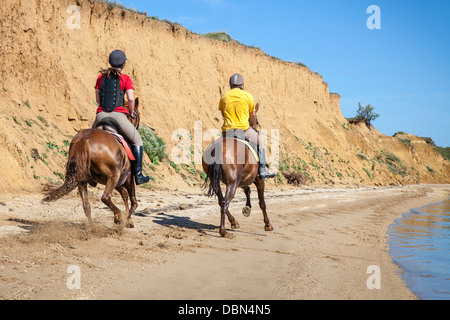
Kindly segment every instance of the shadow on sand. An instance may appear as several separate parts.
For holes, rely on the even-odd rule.
[[[152,216],[153,222],[162,226],[169,228],[173,228],[177,227],[189,229],[193,230],[197,230],[199,233],[215,237],[220,237],[218,231],[220,226],[210,224],[206,224],[191,220],[191,218],[187,217],[183,217],[165,214],[160,214],[156,216]],[[256,233],[245,231],[240,229],[236,229],[232,230],[227,228],[227,230],[234,233],[238,233],[254,235],[261,236],[266,236],[266,234],[260,233]]]

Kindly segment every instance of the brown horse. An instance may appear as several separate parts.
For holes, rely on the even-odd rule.
[[[91,227],[94,225],[91,217],[91,208],[88,199],[87,188],[88,184],[95,186],[99,183],[106,186],[104,193],[101,199],[114,213],[114,223],[121,226],[123,222],[121,210],[112,203],[112,194],[115,189],[120,193],[125,204],[126,218],[125,227],[130,228],[135,227],[130,217],[134,213],[138,206],[135,194],[135,186],[134,177],[132,173],[132,165],[123,146],[110,132],[114,132],[113,128],[107,125],[102,127],[80,131],[73,139],[70,146],[68,160],[66,166],[66,175],[64,184],[60,188],[48,192],[43,200],[47,202],[55,201],[70,193],[77,187],[82,198],[83,208]],[[137,129],[139,126],[139,115],[138,108],[140,99],[136,98],[135,103],[136,119],[129,119]],[[128,199],[131,198],[131,207],[129,208]]]
[[[208,176],[204,186],[208,187],[208,178],[209,180],[209,189],[207,195],[211,197],[217,195],[219,204],[221,208],[221,220],[219,233],[223,237],[227,238],[231,235],[225,230],[225,216],[226,214],[233,230],[241,227],[229,211],[229,206],[238,188],[243,188],[246,196],[246,206],[243,210],[243,215],[249,217],[251,210],[251,205],[250,196],[251,192],[250,185],[255,184],[258,192],[259,204],[264,216],[265,231],[272,231],[273,227],[270,223],[266,210],[266,206],[264,198],[265,185],[265,181],[259,178],[258,173],[258,163],[253,155],[245,145],[244,143],[236,139],[228,137],[225,137],[217,140],[207,147],[204,153],[202,163],[203,169]],[[222,181],[226,186],[226,191],[224,197],[220,184]]]

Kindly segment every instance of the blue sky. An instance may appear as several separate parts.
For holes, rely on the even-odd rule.
[[[425,137],[432,137],[438,146],[450,147],[450,0],[419,1],[415,0],[370,0],[320,0],[316,1],[296,0],[282,0],[278,1],[256,0],[241,1],[233,0],[172,0],[164,1],[120,0],[119,3],[157,17],[179,23],[190,30],[201,34],[209,32],[225,31],[233,38],[245,44],[259,47],[268,54],[285,60],[304,63],[313,71],[317,71],[329,85],[330,91],[341,94],[341,107],[343,115],[347,117],[355,116],[359,102],[373,105],[381,117],[373,123],[378,130],[387,135],[402,131]],[[370,30],[367,26],[367,21],[373,14],[366,11],[371,4],[380,8],[381,29]]]

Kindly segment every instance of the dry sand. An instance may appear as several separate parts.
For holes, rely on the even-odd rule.
[[[252,193],[253,211],[249,219],[240,214],[245,199],[241,191],[233,203],[231,211],[240,223],[241,229],[232,231],[233,239],[221,239],[218,234],[219,212],[215,199],[206,198],[200,190],[166,191],[151,191],[140,189],[138,195],[140,207],[134,221],[137,228],[120,232],[112,229],[112,215],[98,199],[101,189],[92,189],[91,200],[97,227],[95,231],[86,231],[84,214],[76,193],[54,204],[40,204],[41,195],[0,196],[0,299],[205,299],[222,300],[239,299],[274,300],[327,299],[417,299],[401,280],[401,270],[393,263],[387,247],[387,227],[408,210],[448,198],[450,185],[415,185],[402,187],[380,188],[292,188],[274,189],[267,192],[268,213],[275,230],[265,233],[261,213],[257,205],[256,192]],[[379,265],[381,272],[381,289],[369,290],[367,286],[368,266]],[[69,278],[68,267],[74,265],[80,269],[81,289],[69,290],[67,284]]]

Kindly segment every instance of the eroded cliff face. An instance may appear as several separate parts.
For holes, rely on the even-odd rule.
[[[227,43],[207,39],[192,33],[182,27],[149,19],[144,16],[108,6],[102,2],[83,0],[76,1],[66,0],[1,0],[1,87],[0,92],[2,125],[0,129],[0,192],[38,191],[43,183],[61,181],[69,142],[78,130],[90,127],[95,117],[94,86],[99,70],[107,66],[109,52],[119,48],[127,52],[128,61],[124,72],[132,76],[141,104],[142,121],[156,129],[158,134],[167,143],[168,155],[179,141],[172,134],[178,129],[186,129],[194,136],[194,123],[201,121],[202,135],[207,129],[221,128],[221,117],[217,107],[220,96],[227,90],[229,76],[237,72],[244,75],[247,89],[261,105],[259,117],[263,129],[271,136],[273,129],[279,131],[281,168],[287,171],[297,171],[308,177],[310,183],[387,185],[401,183],[450,183],[450,165],[420,138],[410,136],[408,144],[362,125],[350,125],[341,114],[339,95],[330,93],[322,77],[305,68],[268,57],[262,51],[241,46],[233,42]],[[198,172],[181,168],[176,170],[167,162],[146,169],[156,178],[155,187],[198,186],[201,182]],[[81,28],[73,24],[74,11],[72,6],[80,7]],[[276,141],[267,140],[274,160]]]

